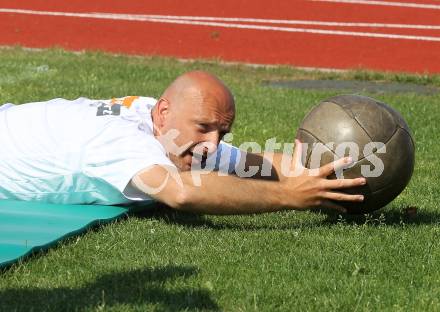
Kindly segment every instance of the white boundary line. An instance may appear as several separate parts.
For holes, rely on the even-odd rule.
[[[146,16],[125,14],[103,13],[81,13],[63,12],[41,11],[14,9],[0,9],[0,13],[10,13],[36,15],[51,16],[58,16],[103,19],[135,21],[177,24],[190,25],[209,26],[227,28],[246,29],[272,31],[306,33],[325,35],[350,36],[359,37],[380,38],[425,41],[440,42],[440,37],[432,36],[422,36],[404,35],[366,32],[344,31],[334,30],[314,29],[287,27],[269,26],[245,24],[228,23],[220,22],[201,21],[181,19],[167,18],[155,18]]]
[[[310,0],[308,1],[323,2],[345,3],[354,4],[376,5],[386,6],[405,7],[412,8],[429,9],[440,10],[440,5],[430,4],[413,3],[401,2],[378,1],[363,0]]]
[[[186,16],[164,15],[138,15],[130,14],[127,16],[136,16],[148,18],[155,18],[177,20],[211,21],[230,22],[262,23],[269,24],[303,25],[324,26],[347,27],[355,27],[378,28],[392,28],[415,29],[440,30],[440,25],[425,25],[403,24],[376,23],[352,22],[336,22],[320,21],[298,20],[269,19],[245,18],[238,18],[198,16]],[[120,16],[124,16],[127,14],[116,14]]]
[[[297,66],[289,64],[274,64],[254,63],[250,63],[235,61],[214,60],[201,58],[196,59],[188,58],[180,58],[170,57],[170,58],[182,63],[197,63],[201,61],[208,64],[219,64],[227,66],[244,66],[254,68],[272,68],[289,67],[300,70],[308,72],[318,71],[323,72],[333,72],[342,73],[351,71],[353,69],[339,69],[320,67],[307,67]],[[19,49],[24,51],[37,52],[47,51],[51,48],[40,48],[20,47]],[[0,50],[11,50],[16,49],[16,47],[5,45],[0,45]],[[76,55],[80,55],[84,54],[86,50],[74,51],[70,50],[67,52]],[[106,52],[106,54],[117,56],[127,56],[127,54],[124,54],[112,52]],[[147,58],[149,57],[144,55],[130,54],[129,57],[142,58]]]

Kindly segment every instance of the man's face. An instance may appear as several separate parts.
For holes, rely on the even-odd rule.
[[[190,170],[192,163],[202,162],[206,161],[207,155],[216,151],[217,146],[224,135],[230,131],[234,119],[235,113],[234,106],[229,99],[217,94],[207,95],[202,96],[196,92],[191,93],[179,99],[180,103],[173,103],[165,99],[161,100],[168,102],[168,111],[166,112],[163,124],[160,130],[161,136],[158,138],[164,146],[170,159],[180,170],[185,171]]]

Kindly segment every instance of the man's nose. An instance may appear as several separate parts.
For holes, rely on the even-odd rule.
[[[205,148],[205,152],[208,153],[208,152],[211,153],[215,152],[220,141],[220,136],[219,132],[215,131],[208,133],[206,138],[205,141],[210,143],[211,146],[209,148],[209,152],[207,148]]]
[[[209,135],[210,140],[208,140],[216,145],[218,144],[220,139],[220,135],[218,131],[212,131]]]

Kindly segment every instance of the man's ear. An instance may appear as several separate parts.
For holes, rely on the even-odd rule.
[[[155,120],[157,124],[156,125],[160,130],[163,126],[169,112],[170,104],[168,100],[163,98],[160,98],[156,104],[156,106],[154,110]]]

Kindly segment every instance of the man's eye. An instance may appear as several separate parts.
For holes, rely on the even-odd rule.
[[[198,124],[199,129],[202,131],[208,131],[209,129],[209,125],[207,124]]]

